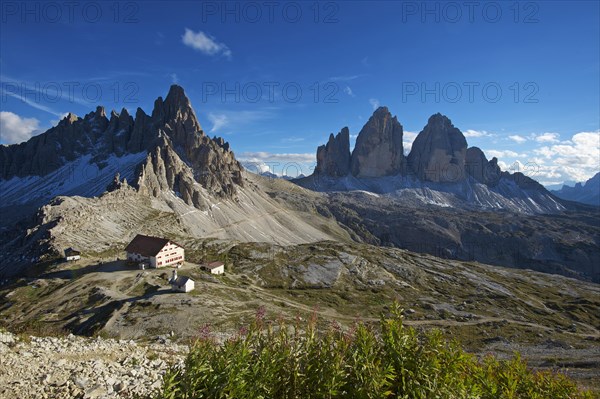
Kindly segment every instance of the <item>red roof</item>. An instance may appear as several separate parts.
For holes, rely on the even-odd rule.
[[[145,256],[156,256],[165,245],[171,241],[164,238],[149,236],[142,235],[138,234],[129,244],[125,249],[126,252],[142,254],[141,255]]]
[[[219,261],[214,261],[216,262],[211,262],[207,264],[204,265],[204,267],[211,270],[217,268],[221,266],[224,266],[224,263]]]

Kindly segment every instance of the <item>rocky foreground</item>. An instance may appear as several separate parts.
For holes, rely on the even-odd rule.
[[[19,337],[7,332],[0,332],[0,398],[4,399],[53,398],[51,399],[72,398],[92,399],[125,398],[148,395],[160,387],[162,383],[162,377],[170,364],[177,363],[181,364],[188,350],[188,346],[171,343],[166,339],[159,343],[144,345],[131,341],[96,338],[84,338],[71,335],[62,338],[50,337]]]

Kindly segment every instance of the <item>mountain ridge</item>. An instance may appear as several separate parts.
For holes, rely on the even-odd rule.
[[[379,107],[359,132],[355,147],[350,156],[351,169],[332,169],[331,165],[344,164],[349,146],[349,132],[347,128],[341,129],[345,134],[331,135],[326,146],[319,147],[317,151],[317,167],[311,176],[293,181],[301,186],[318,191],[343,191],[364,190],[387,195],[402,195],[409,193],[422,198],[424,203],[433,203],[443,206],[457,202],[452,199],[459,198],[458,206],[469,208],[474,206],[485,209],[505,209],[520,212],[533,213],[556,212],[570,207],[536,181],[519,172],[511,173],[501,170],[495,157],[489,160],[479,147],[470,147],[461,131],[453,125],[449,118],[439,113],[432,115],[414,141],[408,155],[404,156],[402,149],[403,128],[396,117],[392,117],[387,107]],[[422,190],[435,190],[444,198],[431,202]]]
[[[168,236],[181,240],[187,237],[238,242],[268,242],[282,245],[308,243],[332,239],[339,242],[366,242],[491,264],[541,270],[597,280],[592,267],[598,261],[598,240],[591,222],[569,224],[561,220],[569,217],[562,212],[573,206],[540,189],[538,183],[521,174],[501,171],[495,158],[489,161],[478,147],[468,147],[459,130],[442,114],[434,115],[426,126],[420,158],[423,171],[441,160],[464,175],[456,183],[447,179],[422,180],[414,173],[409,174],[411,166],[401,150],[403,127],[387,108],[380,108],[364,129],[359,148],[350,153],[348,128],[320,147],[318,172],[291,182],[247,173],[225,140],[206,136],[183,89],[173,85],[164,100],[158,97],[150,116],[138,108],[135,119],[126,111],[112,111],[109,119],[102,106],[82,118],[70,114],[54,128],[24,144],[3,147],[0,164],[7,179],[0,176],[0,275],[15,275],[29,267],[58,257],[66,247],[75,247],[99,259],[122,251],[123,245],[137,233]],[[26,165],[14,166],[24,155],[57,153],[60,156],[49,157],[44,165],[35,156]],[[554,233],[556,229],[578,230],[577,239]],[[62,162],[55,168],[47,168],[48,159],[57,159]],[[517,255],[505,253],[520,243],[522,248]],[[497,222],[488,226],[477,218],[489,219],[493,215]],[[355,169],[359,177],[352,175],[352,155],[356,154]],[[531,223],[537,226],[535,235],[529,229]],[[535,220],[527,215],[541,215]]]
[[[0,147],[0,187],[6,191],[7,181],[16,178],[43,178],[86,156],[91,156],[85,168],[97,167],[96,176],[86,176],[92,178],[102,175],[102,171],[109,163],[107,159],[129,157],[135,154],[146,153],[151,157],[127,176],[131,186],[156,195],[158,187],[185,193],[185,202],[199,206],[197,183],[217,197],[235,198],[236,188],[244,185],[241,176],[242,167],[231,150],[229,144],[221,138],[206,136],[199,123],[190,102],[181,86],[172,85],[164,101],[160,96],[155,101],[151,115],[146,114],[141,108],[137,108],[134,119],[125,108],[119,113],[113,110],[109,120],[102,106],[80,118],[70,113],[54,127],[23,143]],[[11,184],[11,196],[2,195],[2,206],[27,203],[33,191],[25,183],[20,198],[16,190],[16,184]],[[175,175],[166,170],[160,171],[152,168],[161,164],[159,153],[170,157],[179,170]],[[176,158],[196,171],[190,176],[183,176]],[[106,174],[102,179],[107,185],[114,175]],[[50,198],[43,196],[33,203],[39,205]],[[67,194],[59,188],[55,194]]]
[[[70,113],[54,127],[22,144],[3,146],[0,152],[0,253],[5,254],[0,260],[0,276],[16,275],[30,266],[58,257],[67,247],[76,247],[84,252],[101,254],[118,249],[140,231],[168,236],[206,238],[288,244],[337,239],[349,240],[348,233],[334,222],[316,214],[307,218],[306,211],[285,209],[263,192],[257,177],[246,173],[227,142],[219,137],[210,138],[203,131],[189,100],[180,86],[172,85],[165,99],[157,98],[150,116],[139,107],[133,119],[126,110],[119,113],[112,111],[109,119],[101,106],[81,119]]]
[[[600,206],[600,171],[591,178],[584,182],[579,182],[572,186],[564,185],[558,190],[551,190],[552,193],[565,200],[574,201],[585,204],[597,206]]]

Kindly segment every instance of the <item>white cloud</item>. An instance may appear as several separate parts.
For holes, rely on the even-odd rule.
[[[508,138],[513,141],[520,144],[526,142],[527,140],[528,139],[524,137],[519,135],[512,135],[508,136]]]
[[[550,146],[545,146],[533,151],[546,158],[551,158],[555,157],[564,158],[571,158],[579,161],[583,161],[587,164],[594,165],[592,164],[597,163],[600,157],[600,131],[596,132],[581,132],[573,135],[571,139],[562,143]]]
[[[537,148],[533,148],[526,153],[519,153],[509,150],[490,150],[484,151],[488,158],[495,157],[499,158],[498,164],[502,169],[511,172],[519,171],[545,184],[561,184],[567,181],[586,181],[600,170],[600,131],[593,132],[580,132],[575,134],[568,140],[561,141],[559,133],[543,133],[539,134],[533,133],[526,136],[512,135],[507,138],[519,144],[526,142],[538,143]]]
[[[491,137],[494,135],[493,134],[486,131],[480,131],[469,129],[465,131],[464,130],[463,135],[466,137]]]
[[[535,141],[541,143],[552,143],[559,142],[559,134],[555,133],[544,133],[537,135],[533,135]]]
[[[238,159],[259,159],[262,161],[267,162],[271,161],[276,162],[280,161],[289,162],[316,162],[316,155],[313,153],[280,153],[258,152],[244,152],[237,155]]]
[[[409,153],[412,147],[412,143],[413,143],[418,134],[418,132],[404,131],[403,134],[403,146],[405,153]]]
[[[531,160],[527,160],[525,164],[521,160],[517,160],[511,163],[509,163],[499,160],[498,165],[503,171],[507,171],[511,173],[519,172],[524,174],[524,175],[537,180],[542,176],[540,165],[536,163]]]
[[[355,97],[355,95],[352,90],[349,86],[347,86],[344,88],[344,92],[348,95],[352,97]]]
[[[259,159],[248,159],[250,160],[241,161],[242,165],[247,171],[258,174],[261,173],[268,172],[275,173],[272,171],[272,167],[268,165]]]
[[[217,42],[215,38],[201,31],[195,32],[185,27],[185,32],[182,36],[182,40],[184,44],[207,55],[222,55],[228,58],[231,58],[231,50],[223,43]]]
[[[573,135],[571,139],[557,144],[542,147],[534,150],[534,153],[540,156],[536,160],[539,164],[544,177],[562,180],[585,181],[591,177],[600,170],[600,131],[594,132],[580,132]]]
[[[334,76],[329,78],[330,81],[349,81],[354,80],[364,75],[346,75],[344,76]]]
[[[175,73],[173,73],[169,75],[173,84],[177,84],[179,83],[179,79],[177,74]]]
[[[509,150],[485,150],[484,152],[486,156],[486,157],[507,158],[525,157],[528,155],[524,154],[520,154],[516,152]]]
[[[245,165],[247,170],[256,173],[257,169],[263,172],[268,170],[270,172],[280,176],[285,175],[295,177],[301,174],[308,175],[312,174],[316,161],[316,157],[314,153],[280,153],[258,152],[243,152],[235,156]]]
[[[5,144],[13,144],[22,142],[27,140],[33,136],[39,133],[39,120],[35,118],[23,118],[16,114],[11,112],[1,111],[0,114],[0,141]]]
[[[372,98],[368,100],[373,109],[374,110],[375,110],[380,107],[379,106],[380,104],[378,99]]]
[[[228,125],[229,121],[227,116],[223,114],[219,114],[209,113],[208,116],[209,121],[213,124],[213,125],[210,131],[211,133],[221,129],[226,126]]]
[[[499,160],[498,162],[498,166],[504,171],[508,171],[512,173],[523,170],[525,165],[519,160],[513,161],[515,162],[510,163],[504,162],[506,161]]]
[[[207,118],[213,125],[210,131],[211,133],[219,130],[220,133],[226,133],[222,131],[226,128],[227,133],[233,133],[247,129],[254,124],[261,123],[276,116],[276,113],[271,110],[258,110],[243,110],[239,111],[223,110],[216,110],[207,114]]]

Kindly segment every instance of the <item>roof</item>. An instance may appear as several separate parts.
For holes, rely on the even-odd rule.
[[[153,256],[157,255],[160,251],[170,240],[163,238],[142,235],[138,234],[129,244],[125,249],[126,252],[134,253],[138,253],[144,256]]]
[[[203,265],[203,267],[204,267],[211,270],[217,268],[221,266],[224,266],[224,263],[219,261],[214,261],[216,262],[211,262],[207,264]]]
[[[188,281],[189,280],[194,281],[190,278],[185,276],[180,276],[175,279],[176,280],[171,279],[170,282],[171,285],[182,286],[184,286]]]
[[[68,248],[63,252],[65,252],[65,256],[81,255],[80,251],[78,251],[72,248]]]

